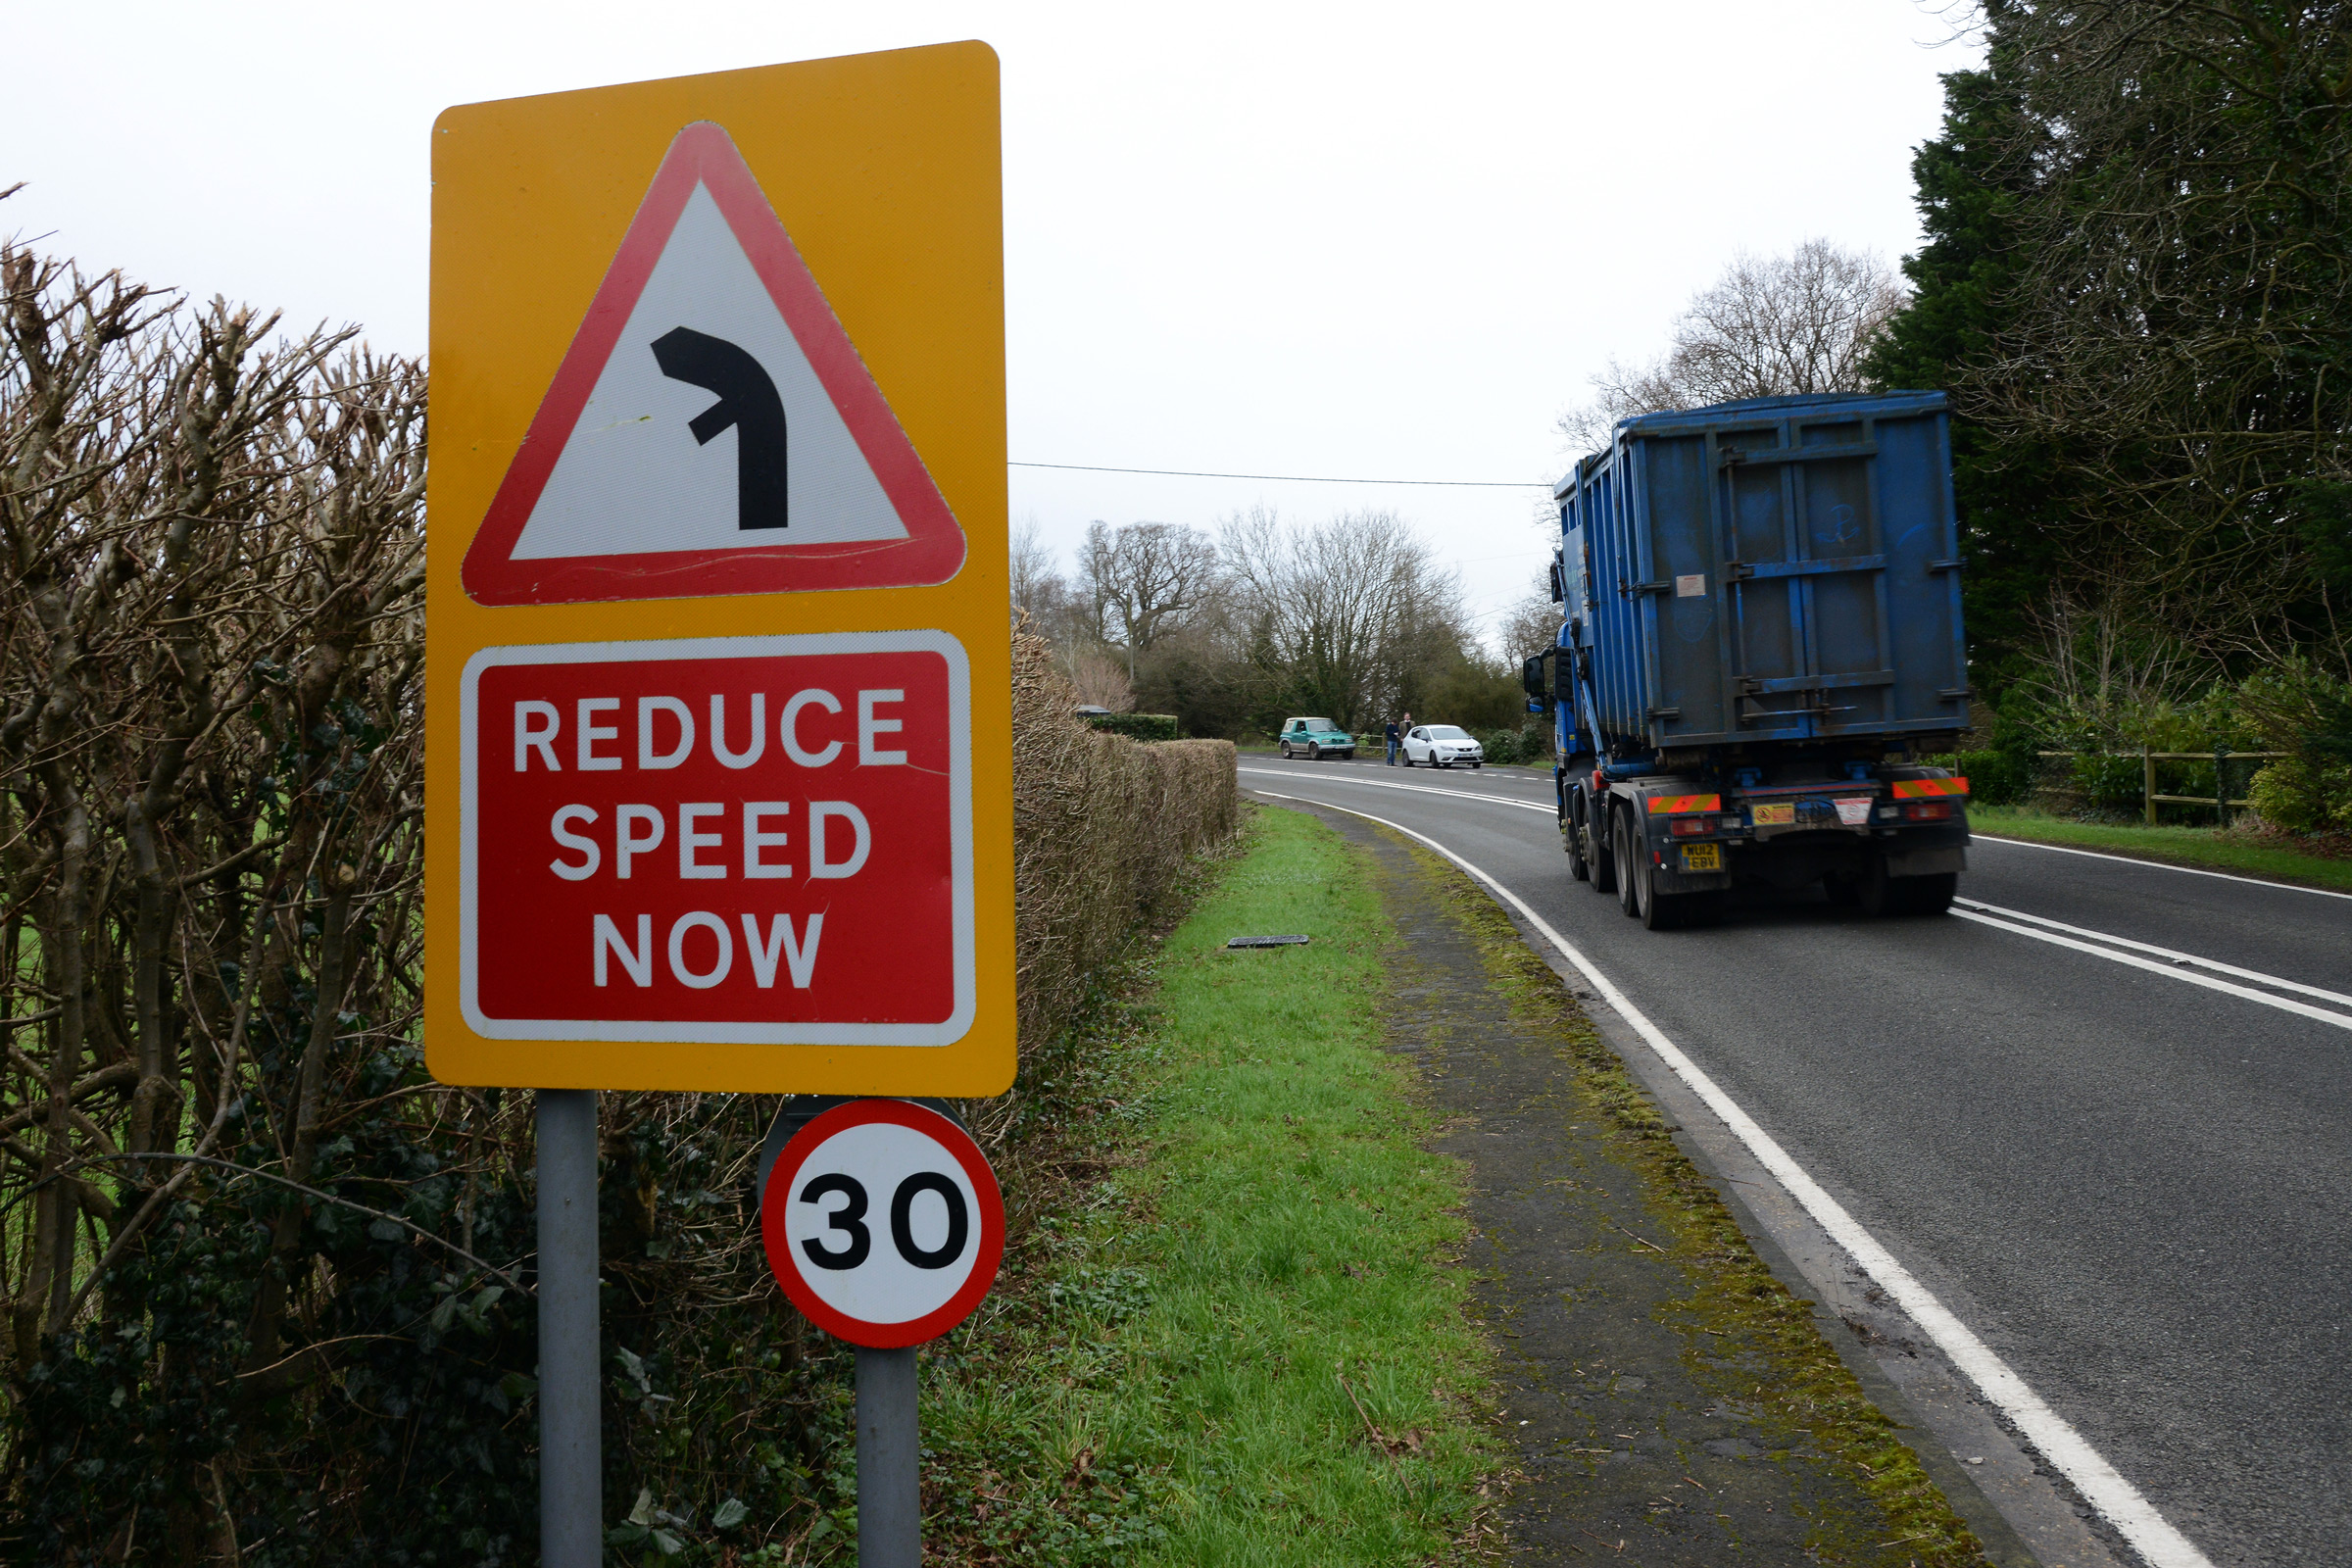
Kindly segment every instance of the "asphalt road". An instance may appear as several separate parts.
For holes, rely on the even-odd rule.
[[[1240,782],[1378,814],[1429,836],[1495,877],[1549,920],[2216,1564],[2352,1563],[2352,899],[1984,839],[1974,842],[1959,895],[1981,917],[1874,920],[1812,895],[1741,901],[1720,927],[1650,933],[1570,875],[1551,816],[1549,776],[1517,769],[1435,770],[1244,756]]]

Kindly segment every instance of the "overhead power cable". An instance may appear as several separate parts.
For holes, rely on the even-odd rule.
[[[1292,482],[1393,485],[1397,486],[1505,488],[1551,488],[1545,481],[1478,481],[1333,476],[1284,475],[1145,468],[1011,461],[1007,466],[1058,470]]]

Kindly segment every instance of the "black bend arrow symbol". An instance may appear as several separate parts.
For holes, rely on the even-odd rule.
[[[719,399],[688,423],[699,444],[706,444],[732,425],[738,432],[739,529],[787,527],[786,422],[780,397],[770,376],[750,353],[733,343],[680,325],[650,345],[664,376],[711,391]]]

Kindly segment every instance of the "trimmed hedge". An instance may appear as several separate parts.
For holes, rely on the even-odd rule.
[[[1100,731],[1124,736],[1141,742],[1170,742],[1179,739],[1178,719],[1174,714],[1129,713],[1079,714],[1087,724]]]
[[[1236,750],[1230,741],[1163,739],[1150,744],[1103,730],[1102,715],[1076,716],[1071,686],[1054,671],[1045,640],[1018,633],[1013,638],[1013,759],[1015,805],[1015,913],[1019,1038],[1025,1054],[1054,1038],[1084,997],[1092,976],[1124,948],[1138,921],[1152,914],[1190,855],[1231,834],[1238,812]],[[1176,720],[1168,715],[1113,714],[1111,720],[1155,719],[1172,736]]]
[[[2032,789],[2034,769],[2031,760],[2006,751],[1983,750],[1961,753],[1956,760],[1955,771],[1970,781],[1971,800],[1988,805],[2004,806],[2022,803]]]
[[[1544,729],[1529,724],[1513,729],[1494,729],[1480,738],[1486,761],[1500,764],[1530,764],[1544,763],[1550,760],[1549,736]]]
[[[95,584],[74,602],[70,641],[18,636],[0,672],[11,712],[68,684],[71,710],[10,741],[13,768],[41,770],[38,795],[7,794],[0,876],[17,913],[0,1001],[18,1061],[0,1111],[44,1147],[0,1166],[9,1247],[0,1248],[0,1483],[10,1562],[157,1562],[512,1564],[538,1561],[534,1110],[528,1091],[445,1086],[427,1075],[418,1009],[423,609],[410,574],[423,542],[425,367],[346,348],[339,333],[279,341],[263,318],[220,301],[202,309],[0,243],[0,454],[12,539],[44,564],[0,583],[16,626],[55,582]],[[763,1258],[752,1174],[775,1095],[606,1091],[598,1108],[601,1435],[613,1561],[763,1562],[833,1528],[853,1448],[850,1359],[788,1306]],[[1021,685],[1005,746],[1014,760],[1023,1094],[987,1102],[1001,1131],[1010,1102],[1057,1094],[1050,1035],[1198,848],[1235,823],[1233,750],[1216,742],[1147,746],[1080,724],[1035,639],[1015,639]],[[120,1161],[192,1147],[207,1164]],[[52,1077],[74,1091],[42,1109]],[[59,994],[87,1010],[57,1019]]]

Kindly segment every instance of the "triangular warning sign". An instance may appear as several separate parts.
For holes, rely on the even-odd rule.
[[[468,596],[490,606],[938,584],[954,577],[965,556],[965,536],[743,159],[721,126],[699,122],[674,138],[466,554],[462,576]]]

